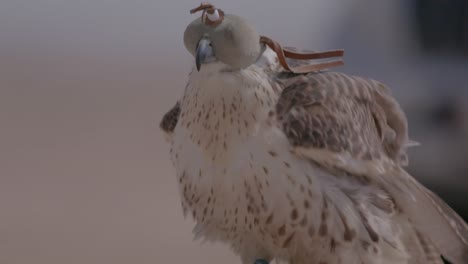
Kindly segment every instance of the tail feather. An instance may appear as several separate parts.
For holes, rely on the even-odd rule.
[[[407,215],[417,231],[421,234],[421,237],[426,237],[426,241],[431,241],[437,249],[447,260],[454,264],[461,264],[468,263],[468,227],[464,220],[443,201],[435,194],[423,186],[407,173],[403,169],[399,168],[397,173],[392,175],[393,179],[391,182],[387,180],[386,185],[390,187],[389,191],[393,196],[404,213]],[[394,180],[396,175],[400,176],[400,179]],[[394,183],[400,183],[399,187]]]

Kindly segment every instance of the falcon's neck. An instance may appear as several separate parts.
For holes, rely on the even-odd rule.
[[[271,77],[265,71],[263,66],[257,64],[238,71],[228,71],[219,63],[203,64],[201,71],[194,70],[190,76],[188,85],[181,103],[181,125],[189,132],[192,142],[202,147],[207,154],[213,157],[222,158],[229,148],[255,134],[264,123],[268,116],[268,112],[274,108],[278,95],[272,86]]]

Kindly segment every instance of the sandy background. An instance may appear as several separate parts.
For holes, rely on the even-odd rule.
[[[198,1],[137,1],[109,0],[80,1],[40,0],[2,0],[0,4],[0,264],[33,264],[176,263],[239,263],[225,247],[193,242],[191,234],[192,222],[182,217],[173,169],[168,158],[168,148],[158,128],[159,120],[181,93],[186,81],[186,76],[193,62],[182,43],[183,29],[195,17],[188,15],[188,10],[198,5]],[[285,44],[317,49],[341,48],[340,37],[348,33],[343,24],[352,10],[362,9],[358,5],[373,5],[368,1],[304,1],[287,2],[258,1],[255,5],[248,1],[214,1],[227,12],[241,14],[253,22],[261,32]],[[372,64],[381,57],[369,56],[369,60],[363,60],[360,68],[343,68],[354,73],[392,81],[392,75],[385,75],[382,70],[372,72]],[[371,49],[385,42],[395,50],[407,40],[386,39],[384,34],[367,52],[379,54]],[[395,15],[390,7],[377,7]],[[400,32],[391,23],[389,32]],[[384,56],[392,57],[394,53],[390,52]],[[357,43],[346,44],[351,48]]]

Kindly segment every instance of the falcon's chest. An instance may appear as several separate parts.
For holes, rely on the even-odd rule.
[[[225,221],[226,214],[239,214],[247,209],[245,195],[247,186],[253,178],[255,170],[268,170],[263,164],[273,164],[271,150],[273,145],[277,145],[276,132],[277,128],[269,122],[279,94],[270,83],[267,76],[260,68],[251,67],[241,72],[218,72],[214,73],[210,71],[193,72],[190,77],[190,82],[181,101],[181,113],[178,125],[175,129],[172,144],[172,159],[176,168],[184,207],[191,210],[197,221]]]
[[[192,73],[181,103],[181,110],[180,123],[175,132],[175,140],[188,141],[198,146],[198,148],[206,158],[219,161],[246,139],[256,136],[263,127],[268,118],[268,113],[274,109],[274,105],[277,100],[278,95],[268,80],[268,76],[259,68],[254,66],[238,72],[212,72],[209,68],[205,71]]]

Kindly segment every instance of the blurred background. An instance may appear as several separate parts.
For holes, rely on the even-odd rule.
[[[192,240],[191,230],[193,222],[183,219],[173,169],[169,161],[168,148],[157,126],[161,118],[181,94],[194,60],[183,47],[182,36],[186,25],[195,18],[187,12],[200,1],[96,0],[1,0],[0,5],[0,263],[10,264],[99,263],[239,263],[225,246],[198,243]],[[410,150],[410,171],[417,178],[440,195],[467,219],[468,215],[468,7],[468,1],[406,0],[382,1],[361,0],[343,1],[334,0],[262,1],[221,1],[211,1],[226,11],[244,16],[254,24],[260,33],[271,37],[285,45],[318,50],[344,48],[346,52],[344,72],[376,79],[389,85],[409,117],[411,138],[423,144]]]

